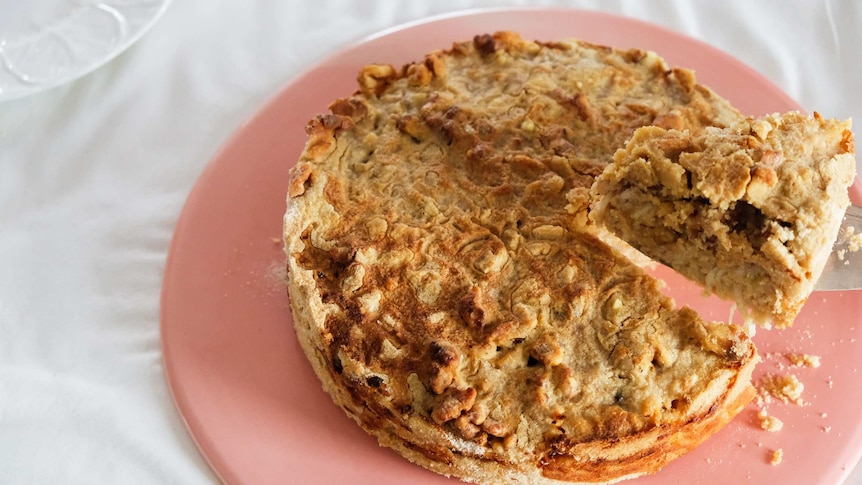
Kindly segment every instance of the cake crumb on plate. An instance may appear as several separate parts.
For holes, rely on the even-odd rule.
[[[820,367],[821,363],[820,360],[820,356],[809,354],[789,353],[785,355],[794,367],[804,367],[815,368]]]
[[[775,398],[785,403],[791,402],[800,406],[804,404],[802,400],[802,394],[804,386],[795,375],[791,374],[784,375],[768,374],[761,378],[758,388],[761,395],[764,395],[764,401],[768,402],[770,397]]]
[[[762,409],[758,413],[758,417],[760,424],[760,426],[763,430],[771,432],[776,432],[781,430],[783,426],[783,422],[779,419],[773,416],[768,415],[767,411]]]
[[[769,463],[774,466],[779,464],[782,463],[783,459],[783,450],[779,448],[779,449],[772,451],[770,457]]]

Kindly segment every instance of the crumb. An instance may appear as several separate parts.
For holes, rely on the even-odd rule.
[[[822,428],[823,432],[828,433],[831,431],[831,426],[823,426]]]
[[[772,465],[777,465],[781,463],[783,459],[783,450],[779,448],[780,449],[774,450],[771,454],[771,456],[769,462]]]
[[[277,246],[278,246],[282,245],[283,241],[283,239],[281,238],[273,237],[272,239],[272,243]]]
[[[785,403],[791,402],[802,407],[803,403],[801,396],[805,386],[800,382],[796,376],[791,374],[783,375],[768,374],[761,379],[757,390],[764,395],[764,401],[769,403],[769,398],[773,397]]]
[[[808,354],[789,353],[785,355],[794,367],[804,367],[815,368],[820,367],[821,363],[820,360],[820,356]]]
[[[773,416],[768,415],[765,410],[760,410],[758,413],[758,417],[760,421],[760,425],[762,429],[771,432],[776,432],[782,429],[783,425],[783,422],[777,418]]]
[[[862,231],[860,233],[853,235],[849,238],[847,242],[848,246],[848,250],[851,252],[855,252],[862,248]]]
[[[856,228],[853,226],[848,226],[840,229],[837,241],[837,245],[846,245],[846,249],[837,249],[836,254],[840,260],[844,262],[844,258],[848,252],[854,253],[862,249],[862,232],[856,233]]]
[[[850,239],[854,237],[855,230],[855,226],[850,225],[846,226],[840,228],[836,240],[836,244],[843,245],[847,243]]]
[[[827,417],[827,413],[823,412],[820,415],[821,418],[825,418]]]

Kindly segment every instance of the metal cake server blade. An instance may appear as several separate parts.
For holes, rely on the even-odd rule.
[[[828,291],[862,289],[862,248],[853,252],[853,236],[862,233],[862,207],[850,205],[847,210],[836,242],[818,281],[815,286],[814,291]],[[855,241],[862,244],[862,236]]]

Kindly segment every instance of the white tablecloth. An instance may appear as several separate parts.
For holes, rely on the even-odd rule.
[[[404,22],[464,8],[500,5],[494,2],[461,0],[377,1],[176,0],[153,29],[121,56],[84,78],[38,95],[0,104],[0,483],[202,484],[217,481],[190,438],[171,399],[164,376],[159,344],[159,299],[161,279],[172,231],[184,202],[198,175],[226,138],[285,82],[322,57],[368,34]],[[702,1],[571,1],[531,2],[603,10],[650,21],[693,36],[726,51],[764,74],[805,107],[830,117],[862,119],[862,3],[842,0]],[[862,485],[862,469],[856,468],[846,483]]]

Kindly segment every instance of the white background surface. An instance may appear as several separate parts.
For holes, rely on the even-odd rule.
[[[408,21],[465,8],[503,5],[499,2],[458,0],[382,1],[175,0],[161,20],[133,47],[92,74],[50,91],[0,105],[0,483],[210,484],[217,480],[195,448],[171,400],[163,372],[159,343],[159,296],[162,273],[174,224],[199,173],[229,135],[284,83],[323,56],[376,31]],[[598,9],[642,19],[694,36],[732,54],[772,80],[805,107],[829,117],[862,119],[862,2],[837,0],[711,1],[548,1],[528,3]],[[846,484],[862,485],[862,468],[855,469]]]

